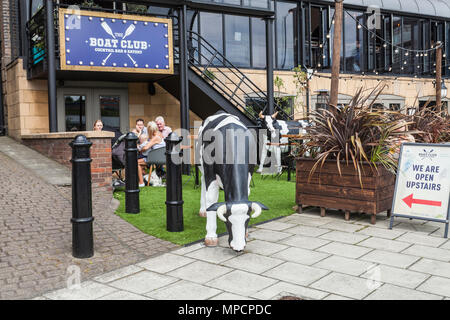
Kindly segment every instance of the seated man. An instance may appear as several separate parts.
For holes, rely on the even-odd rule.
[[[145,126],[144,121],[144,120],[140,118],[136,120],[136,126],[134,130],[133,128],[133,132],[135,129],[137,133],[136,135],[139,137],[142,134],[148,134],[147,129]]]
[[[172,131],[173,130],[169,127],[165,125],[165,122],[163,117],[162,116],[158,116],[155,120],[157,126],[159,131],[161,132],[163,139],[165,139]]]

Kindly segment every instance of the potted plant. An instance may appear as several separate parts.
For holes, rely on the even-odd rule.
[[[350,212],[358,212],[371,214],[371,223],[376,224],[376,214],[386,211],[390,212],[395,184],[395,173],[399,148],[405,136],[412,137],[405,130],[407,124],[405,115],[399,112],[372,109],[373,104],[384,87],[376,87],[368,97],[362,97],[362,89],[359,90],[348,105],[341,108],[332,106],[312,112],[310,118],[312,124],[302,142],[298,142],[296,146],[296,171],[297,175],[296,194],[296,202],[301,213],[302,205],[317,206],[321,208],[321,215],[324,216],[327,208],[339,209],[345,212],[345,219],[349,220]],[[376,96],[372,101],[368,101],[370,96]]]

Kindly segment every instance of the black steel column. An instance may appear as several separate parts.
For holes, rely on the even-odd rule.
[[[274,40],[273,31],[273,18],[265,18],[266,28],[266,59],[267,81],[267,110],[266,114],[272,115],[274,112],[274,78],[273,74],[274,70],[274,47],[273,38]]]
[[[139,193],[138,170],[141,170],[138,167],[138,155],[137,142],[138,138],[134,133],[130,132],[125,136],[125,212],[135,214],[140,213]]]
[[[91,180],[91,167],[90,148],[92,144],[84,135],[78,135],[70,144],[72,151],[72,217],[71,221],[72,225],[72,253],[75,258],[88,258],[94,256],[93,235],[93,230],[92,203]]]
[[[182,141],[182,137],[178,137],[177,133],[173,132],[165,139],[166,145],[166,167],[167,171],[166,176],[166,225],[167,231],[174,232],[180,232],[184,230],[183,219],[183,205],[184,201],[182,199],[182,161],[181,163],[182,155],[182,151],[176,151],[176,146]]]
[[[46,0],[46,42],[47,46],[46,50],[47,54],[48,82],[48,92],[49,114],[49,128],[50,132],[57,132],[57,104],[56,81],[56,65],[55,42],[55,36],[54,11],[53,0]]]
[[[179,65],[180,79],[180,111],[181,129],[187,130],[188,132],[190,131],[189,110],[189,90],[188,67],[187,32],[188,29],[187,24],[187,8],[184,4],[179,11],[179,49],[180,55],[179,59],[180,61]],[[186,175],[190,175],[190,164],[182,164],[182,173]]]
[[[5,119],[5,110],[3,100],[4,95],[3,94],[3,90],[2,71],[2,53],[0,49],[0,136],[1,136],[6,134]],[[0,38],[0,47],[1,49],[2,42]]]

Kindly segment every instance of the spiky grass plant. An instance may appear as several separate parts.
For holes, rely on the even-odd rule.
[[[347,106],[341,107],[329,106],[329,108],[313,111],[310,116],[313,125],[307,129],[307,134],[304,138],[305,143],[297,144],[298,156],[308,154],[316,160],[310,172],[310,178],[318,167],[322,167],[326,160],[335,160],[338,172],[342,175],[341,166],[351,164],[357,173],[362,188],[362,181],[363,163],[368,163],[373,170],[377,170],[379,163],[392,172],[396,171],[397,161],[392,155],[393,141],[397,140],[399,135],[408,133],[403,130],[406,123],[406,115],[399,112],[375,109],[373,105],[379,95],[383,90],[385,86],[377,86],[369,95],[363,96],[360,88]]]

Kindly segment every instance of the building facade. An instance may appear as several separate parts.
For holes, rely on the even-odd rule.
[[[51,132],[90,131],[95,119],[102,119],[105,124],[124,132],[135,126],[136,119],[153,120],[158,116],[163,116],[170,127],[193,129],[199,121],[219,110],[233,112],[251,125],[257,125],[257,113],[281,110],[292,118],[303,118],[310,111],[320,107],[330,87],[330,79],[334,18],[334,1],[223,0],[185,1],[180,0],[123,2],[117,1],[53,1],[53,18],[49,19],[46,10],[50,0],[8,0],[1,3],[1,63],[2,97],[0,125],[11,137],[20,140],[31,135]],[[344,0],[343,27],[340,67],[339,104],[346,104],[361,86],[368,92],[378,85],[385,85],[383,94],[377,98],[377,106],[394,110],[421,107],[435,96],[436,48],[439,41],[443,45],[442,74],[444,81],[450,74],[450,3],[443,0]],[[156,17],[172,20],[172,26],[174,71],[170,74],[108,71],[94,70],[61,69],[61,62],[69,52],[61,52],[59,10],[77,10],[121,16]],[[56,67],[52,72],[49,45],[54,46]],[[308,72],[308,81],[298,82],[299,72]],[[49,22],[54,26],[55,39],[49,40]],[[447,105],[448,97],[442,96],[443,103]]]

